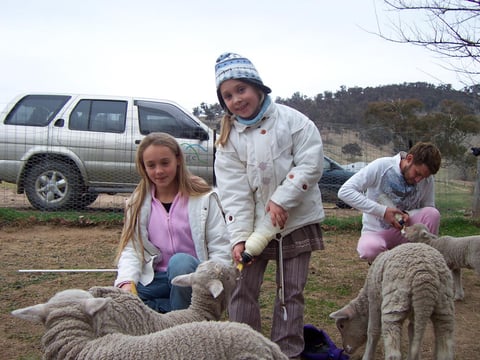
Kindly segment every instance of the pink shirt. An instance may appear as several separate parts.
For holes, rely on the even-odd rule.
[[[149,240],[162,252],[162,260],[155,266],[155,271],[166,271],[170,258],[177,253],[186,253],[198,258],[195,249],[190,226],[188,212],[188,197],[177,194],[168,213],[162,203],[152,195],[151,215],[149,221],[148,228]]]

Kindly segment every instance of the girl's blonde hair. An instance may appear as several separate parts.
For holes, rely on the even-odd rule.
[[[213,189],[203,178],[193,175],[186,166],[184,154],[180,146],[174,137],[166,133],[149,133],[141,142],[137,150],[135,159],[136,169],[141,178],[139,183],[132,194],[125,208],[125,221],[116,255],[115,262],[118,263],[119,257],[127,244],[131,239],[135,249],[140,253],[143,259],[143,243],[140,230],[137,226],[137,242],[133,241],[135,228],[141,215],[141,208],[148,191],[150,191],[150,181],[147,174],[143,160],[143,155],[146,149],[150,146],[164,146],[170,149],[177,159],[178,163],[177,171],[175,180],[178,185],[178,192],[183,196],[198,196],[207,193]]]
[[[229,113],[225,113],[221,120],[220,127],[220,133],[218,138],[215,144],[217,146],[224,146],[228,141],[229,136],[235,116],[234,115]]]

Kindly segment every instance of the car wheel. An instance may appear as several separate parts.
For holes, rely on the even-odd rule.
[[[25,189],[26,195],[30,203],[37,209],[51,211],[71,209],[78,207],[79,196],[78,195],[81,188],[81,183],[78,171],[70,165],[60,161],[55,161],[47,160],[47,161],[33,165],[27,173],[25,179]]]

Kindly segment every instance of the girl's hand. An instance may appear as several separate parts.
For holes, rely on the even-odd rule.
[[[245,242],[239,242],[233,247],[232,252],[232,258],[236,264],[241,263],[242,261],[242,254],[245,250]]]
[[[288,218],[288,212],[283,209],[282,207],[270,200],[267,205],[266,210],[270,215],[272,223],[275,226],[279,225],[277,226],[281,229],[284,227],[286,222]]]
[[[134,293],[135,286],[134,285],[132,282],[126,282],[120,286],[121,289],[129,292]]]

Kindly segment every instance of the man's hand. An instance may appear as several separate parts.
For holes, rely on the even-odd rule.
[[[402,211],[396,208],[393,208],[387,207],[385,212],[384,217],[385,222],[397,229],[400,230],[408,223],[409,217],[408,213]]]

